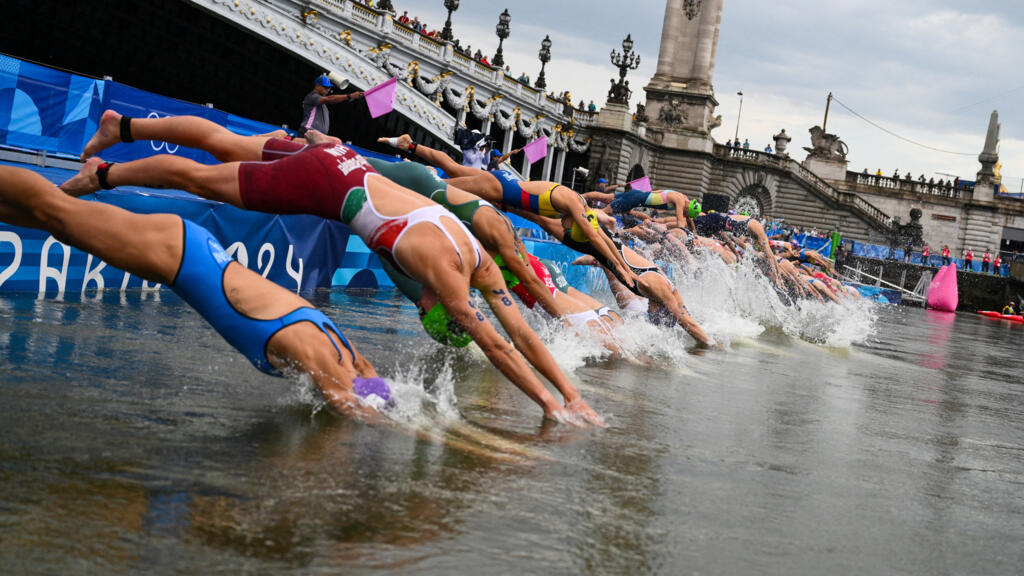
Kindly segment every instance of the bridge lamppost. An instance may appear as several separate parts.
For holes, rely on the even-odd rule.
[[[511,18],[507,8],[499,16],[499,22],[496,28],[496,34],[499,38],[499,45],[492,61],[493,65],[498,68],[502,67],[504,64],[502,46],[503,40],[509,37],[510,31],[510,27],[509,26]]]
[[[454,38],[451,26],[451,14],[459,8],[460,0],[444,0],[444,6],[448,12],[446,21],[440,35],[441,40],[450,42]]]
[[[608,101],[616,103],[627,104],[631,95],[631,91],[628,87],[628,83],[625,79],[628,70],[638,68],[641,61],[640,55],[632,51],[634,44],[631,38],[631,34],[627,34],[627,38],[622,41],[623,52],[620,54],[613,48],[610,54],[611,63],[619,69],[619,77],[618,82],[611,80],[612,85],[608,95]]]
[[[550,61],[551,57],[551,52],[550,50],[552,43],[548,35],[547,34],[542,42],[542,46],[538,54],[538,58],[542,63],[542,67],[535,83],[535,87],[542,90],[546,89],[545,73],[544,71],[546,63]]]
[[[741,114],[742,110],[743,92],[738,90],[737,94],[739,97],[739,108],[737,118],[736,126],[736,130],[734,136],[734,146],[738,141],[738,134]]]

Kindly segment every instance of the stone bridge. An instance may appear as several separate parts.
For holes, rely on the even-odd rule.
[[[589,169],[592,173],[620,183],[642,175],[649,176],[656,188],[669,188],[700,198],[706,193],[716,193],[728,196],[734,209],[771,218],[784,218],[791,226],[839,230],[846,238],[883,244],[892,230],[892,217],[857,193],[844,190],[814,174],[795,160],[785,156],[712,144],[707,152],[661,148],[642,138],[625,138],[613,133],[600,133],[593,138]]]

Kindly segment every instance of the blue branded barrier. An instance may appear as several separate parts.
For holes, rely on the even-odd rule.
[[[376,256],[344,224],[311,216],[279,216],[247,211],[201,199],[180,191],[125,187],[96,194],[94,198],[139,213],[174,213],[206,227],[238,261],[288,289],[303,290],[335,286],[358,288],[394,287]],[[89,78],[0,55],[0,147],[43,151],[50,155],[77,158],[97,127],[102,112],[109,108],[132,117],[200,116],[242,135],[268,133],[277,127],[207,107],[172,99],[114,82]],[[145,286],[141,279],[123,273],[78,250],[62,245],[46,233],[0,224],[0,290],[46,293]],[[160,154],[172,154],[208,164],[217,161],[208,153],[158,142],[119,143],[102,152],[105,160],[124,162]],[[539,256],[562,262],[572,257],[572,252],[564,246],[531,241]],[[73,175],[71,171],[30,166],[57,185]],[[547,238],[534,223],[510,215],[516,226],[528,232],[524,236],[541,239]],[[568,266],[564,271],[571,282],[592,276],[590,269]],[[399,158],[356,148],[362,155],[392,161]]]

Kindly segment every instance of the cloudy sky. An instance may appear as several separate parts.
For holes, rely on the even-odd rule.
[[[714,80],[723,125],[712,133],[719,143],[731,138],[736,129],[739,90],[744,93],[739,135],[761,150],[782,127],[794,138],[790,148],[798,159],[805,155],[800,148],[809,145],[808,127],[821,124],[828,92],[870,120],[907,139],[936,148],[969,155],[946,154],[915,145],[882,132],[833,103],[827,127],[849,145],[850,170],[923,173],[937,179],[948,173],[974,179],[991,110],[999,110],[1004,184],[1013,191],[1020,190],[1024,168],[1024,3],[1019,0],[990,0],[972,3],[950,0],[779,0],[725,0]],[[502,3],[464,0],[453,18],[454,33],[463,41],[492,55],[498,41],[493,31],[502,8],[510,8],[511,35],[503,50],[513,75],[525,72],[535,79],[540,66],[536,54],[544,34],[551,34],[553,55],[546,72],[549,90],[569,90],[577,102],[581,98],[603,105],[614,70],[607,54],[630,32],[643,64],[629,75],[636,103],[656,66],[665,0],[618,2],[531,0]],[[396,7],[424,20],[432,28],[441,28],[445,17],[442,0],[393,0]]]

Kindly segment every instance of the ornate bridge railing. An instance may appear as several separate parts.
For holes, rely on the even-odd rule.
[[[960,199],[964,193],[973,190],[973,183],[964,182],[955,186],[951,183],[939,184],[903,178],[896,178],[846,171],[846,182],[855,185],[877,188],[879,193],[887,191],[894,191],[949,198],[954,199]]]
[[[727,161],[779,169],[786,171],[820,195],[835,203],[849,207],[863,216],[877,230],[887,233],[892,230],[892,219],[881,210],[855,193],[840,191],[791,158],[769,153],[740,148],[729,147],[716,144],[713,149],[713,156]]]
[[[544,179],[548,179],[553,168],[558,175],[568,151],[585,152],[589,145],[589,128],[596,124],[596,113],[570,110],[565,103],[505,75],[503,70],[485,65],[454,50],[452,44],[437,41],[396,22],[390,14],[373,9],[353,0],[188,0],[196,5],[257,34],[308,61],[342,76],[360,88],[367,88],[393,76],[400,80],[395,109],[443,140],[451,141],[455,126],[465,122],[468,113],[480,120],[484,132],[489,132],[493,123],[504,132],[503,150],[510,148],[515,132],[528,140],[547,135],[550,150],[543,164]],[[441,104],[442,100],[458,113],[453,117]]]

